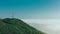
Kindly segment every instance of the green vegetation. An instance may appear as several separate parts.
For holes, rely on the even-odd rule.
[[[21,20],[20,19],[12,18],[6,18],[4,19],[0,19],[0,34],[45,34],[43,32],[39,31],[32,27],[27,24]]]

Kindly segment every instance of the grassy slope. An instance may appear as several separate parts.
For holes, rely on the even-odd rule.
[[[39,31],[25,23],[21,20],[20,19],[12,18],[7,18],[3,19],[0,19],[0,34],[45,34],[43,32]]]

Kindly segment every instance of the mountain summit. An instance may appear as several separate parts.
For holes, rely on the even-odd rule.
[[[4,19],[0,19],[0,34],[45,34],[43,32],[39,31],[36,29],[30,26],[21,20],[20,19],[12,18],[6,18]]]

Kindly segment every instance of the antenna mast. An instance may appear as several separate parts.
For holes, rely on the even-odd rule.
[[[11,9],[9,12],[10,16],[10,18],[14,18],[14,17],[15,13],[14,15],[15,11],[16,10]]]
[[[14,18],[14,13],[12,12],[11,18]]]

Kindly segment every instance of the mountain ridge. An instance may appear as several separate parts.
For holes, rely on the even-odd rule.
[[[0,19],[0,34],[45,34],[43,32],[39,31],[31,26],[27,24],[23,21],[19,19],[15,18],[3,18],[5,19]]]

